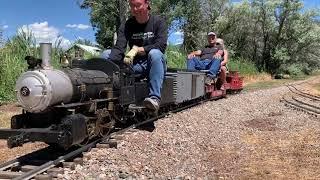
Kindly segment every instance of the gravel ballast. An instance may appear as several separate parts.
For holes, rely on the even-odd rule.
[[[298,111],[287,108],[279,101],[283,94],[288,93],[288,87],[279,87],[266,90],[260,90],[253,92],[245,92],[215,101],[207,102],[182,112],[172,114],[155,122],[155,129],[151,132],[143,130],[137,130],[125,136],[119,143],[117,149],[99,149],[95,151],[88,152],[83,165],[77,165],[75,170],[66,169],[64,174],[58,176],[62,179],[217,179],[221,178],[232,179],[272,179],[276,178],[297,179],[305,178],[310,179],[320,178],[319,160],[320,154],[319,148],[320,136],[320,119]]]

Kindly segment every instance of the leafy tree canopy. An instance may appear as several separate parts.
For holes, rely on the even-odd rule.
[[[308,73],[320,66],[320,25],[319,9],[304,10],[302,0],[246,0],[239,3],[233,3],[228,0],[151,0],[152,12],[161,14],[167,19],[168,26],[175,20],[174,26],[169,26],[173,31],[182,31],[184,35],[183,48],[188,52],[202,47],[206,42],[206,33],[213,30],[224,39],[231,57],[237,57],[255,63],[257,68],[261,71],[266,71],[273,74],[280,73],[290,73],[300,71],[304,73]],[[98,43],[106,48],[113,46],[113,38],[116,30],[129,14],[128,3],[126,0],[84,0],[80,3],[82,8],[91,8],[91,22],[93,27],[97,29],[96,38]]]

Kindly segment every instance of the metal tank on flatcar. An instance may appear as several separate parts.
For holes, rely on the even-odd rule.
[[[50,106],[59,103],[66,103],[71,101],[73,92],[73,87],[70,78],[63,72],[59,70],[46,69],[40,70],[28,71],[21,75],[17,81],[16,86],[16,94],[18,102],[22,107],[24,109],[29,112],[36,113],[41,112],[45,110]]]
[[[93,70],[84,70],[80,68],[59,70],[51,68],[50,63],[50,51],[49,44],[41,44],[42,60],[41,68],[28,71],[22,74],[17,81],[16,86],[16,94],[18,102],[26,111],[33,113],[37,113],[45,111],[50,106],[60,103],[66,103],[86,100],[90,98],[98,98],[100,91],[111,83],[108,75],[101,71]]]

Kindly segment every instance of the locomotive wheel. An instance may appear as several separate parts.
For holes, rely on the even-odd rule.
[[[11,128],[14,129],[19,129],[24,127],[25,117],[25,115],[23,114],[19,114],[21,115],[14,115],[11,119]]]
[[[113,128],[114,128],[115,122],[112,118],[104,118],[102,119],[98,119],[96,123],[96,127],[98,131],[100,136],[103,137],[109,135]],[[108,119],[110,119],[109,121],[105,121]]]

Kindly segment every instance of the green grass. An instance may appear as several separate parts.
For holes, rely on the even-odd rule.
[[[258,70],[257,69],[253,63],[244,59],[238,58],[230,58],[228,64],[228,68],[233,71],[239,71],[241,75],[255,75],[259,74]]]
[[[168,67],[172,68],[185,69],[186,69],[186,65],[187,53],[180,49],[179,47],[175,46],[168,46],[167,51],[166,49],[167,63]],[[228,68],[229,70],[238,71],[243,75],[255,75],[259,74],[258,70],[257,69],[253,63],[244,59],[238,58],[230,58],[228,62]]]
[[[167,63],[168,67],[173,68],[182,69],[186,69],[186,60],[187,54],[179,49],[179,47],[175,46],[168,46],[167,50],[166,51]]]
[[[256,82],[248,83],[244,88],[245,91],[248,91],[262,89],[267,89],[276,87],[290,83],[294,82],[295,81],[304,80],[311,77],[312,76],[318,76],[319,74],[320,73],[315,73],[313,74],[308,76],[306,75],[300,76],[296,76],[289,79],[273,79],[263,80],[259,80],[259,76],[262,76],[262,74],[259,74],[255,76],[257,80]],[[315,90],[316,89],[320,91],[320,84],[319,86],[315,86]]]
[[[277,80],[273,79],[273,80],[264,81],[260,81],[248,84],[245,87],[244,85],[244,90],[247,91],[262,89],[267,89],[283,85],[294,81],[295,80],[289,79],[281,79]]]

